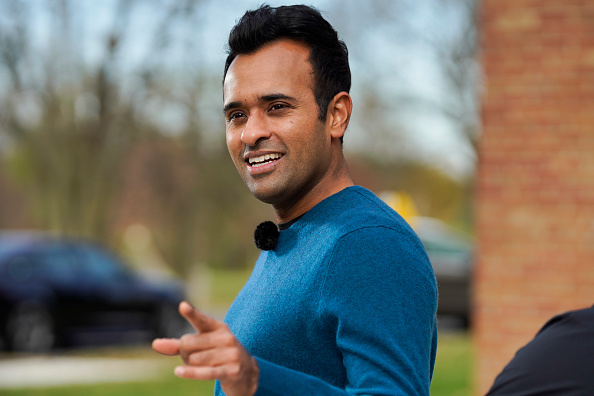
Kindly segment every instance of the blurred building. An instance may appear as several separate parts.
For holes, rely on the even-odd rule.
[[[483,130],[480,152],[477,213],[478,263],[475,280],[474,323],[477,358],[477,392],[484,395],[496,376],[519,348],[532,338],[548,318],[565,311],[591,306],[594,300],[594,0],[483,0],[479,19],[486,90],[483,100]]]

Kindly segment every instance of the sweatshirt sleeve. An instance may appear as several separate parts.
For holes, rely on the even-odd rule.
[[[414,234],[403,233],[386,227],[369,227],[352,232],[339,240],[334,250],[324,277],[319,299],[319,318],[333,324],[338,347],[342,354],[348,381],[345,391],[333,386],[315,377],[273,364],[261,359],[257,359],[260,369],[260,377],[257,395],[301,396],[305,394],[326,395],[428,395],[433,369],[437,344],[436,314],[437,304],[437,287],[431,266],[421,243]]]
[[[344,236],[336,246],[323,289],[321,301],[322,316],[336,317],[337,326],[337,344],[342,353],[348,381],[347,390],[350,394],[365,395],[428,395],[434,366],[437,343],[436,311],[437,307],[437,285],[431,265],[422,244],[415,234],[406,230],[400,231],[385,227],[371,227],[360,229]]]

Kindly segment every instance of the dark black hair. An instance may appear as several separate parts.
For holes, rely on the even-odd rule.
[[[280,39],[292,39],[307,45],[310,49],[310,55],[309,59],[314,73],[314,94],[319,110],[319,118],[324,122],[330,101],[340,92],[349,92],[351,84],[351,75],[348,60],[348,51],[344,42],[339,39],[336,31],[322,16],[319,11],[312,7],[303,5],[282,6],[273,8],[268,5],[262,5],[258,9],[246,12],[231,30],[228,41],[228,54],[225,65],[223,80],[231,64],[237,55],[253,53],[268,44]]]

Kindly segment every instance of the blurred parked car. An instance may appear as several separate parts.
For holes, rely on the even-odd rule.
[[[115,255],[99,245],[84,241],[53,238],[44,234],[24,233],[0,233],[0,330],[4,348],[11,350],[38,352],[46,351],[56,346],[67,346],[84,339],[83,343],[104,342],[106,338],[128,337],[130,341],[139,337],[167,337],[178,336],[183,331],[185,323],[177,311],[177,305],[185,297],[182,284],[173,280],[149,281],[130,269]]]
[[[455,230],[437,219],[418,216],[410,220],[411,225],[420,238],[425,247],[431,262],[437,279],[439,295],[438,314],[458,317],[466,327],[469,323],[470,313],[470,303],[471,295],[470,290],[473,253],[473,243],[467,236]]]

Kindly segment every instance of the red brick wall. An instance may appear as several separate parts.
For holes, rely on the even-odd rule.
[[[483,99],[483,132],[480,144],[477,213],[478,259],[475,277],[475,295],[474,338],[477,361],[476,374],[478,394],[484,394],[498,373],[520,347],[529,341],[546,320],[557,313],[594,304],[594,0],[483,0],[479,19],[486,90]]]

